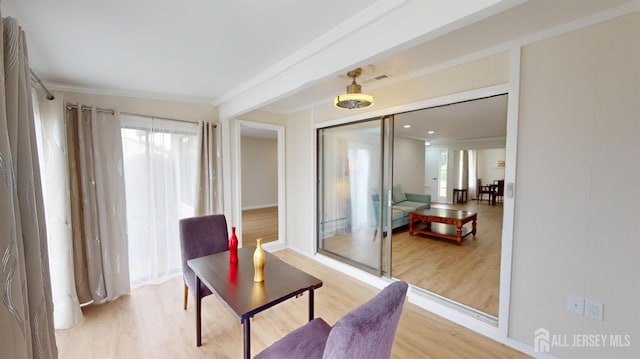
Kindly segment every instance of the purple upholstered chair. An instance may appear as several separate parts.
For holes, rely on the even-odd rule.
[[[187,310],[188,291],[195,295],[195,274],[191,268],[186,264],[188,260],[228,250],[228,234],[225,216],[220,214],[186,218],[179,221],[184,287],[184,309]],[[201,297],[209,296],[211,292],[205,285],[201,283]]]
[[[257,355],[255,359],[278,358],[276,359],[295,358],[311,359],[315,358],[334,359],[344,358],[355,359],[389,359],[397,327],[408,287],[406,282],[398,281],[391,284],[370,300],[345,315],[331,328],[322,318],[316,318],[304,326],[293,331]]]

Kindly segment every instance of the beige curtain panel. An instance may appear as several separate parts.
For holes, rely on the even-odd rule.
[[[220,145],[219,132],[216,125],[208,122],[199,122],[198,141],[199,146],[198,155],[196,181],[196,205],[195,214],[199,216],[213,214],[221,213],[222,209],[221,152]]]
[[[67,107],[65,122],[67,130],[67,146],[69,173],[71,221],[72,233],[72,246],[65,249],[73,252],[75,284],[80,303],[90,302],[101,303],[115,299],[119,296],[130,292],[126,223],[125,190],[122,156],[122,145],[119,116],[107,111],[99,111],[94,107],[88,108],[79,104]]]
[[[25,36],[15,19],[1,17],[3,45],[0,49],[3,59],[0,93],[0,334],[1,357],[9,358],[56,358],[57,354],[54,332],[45,221],[36,143]]]

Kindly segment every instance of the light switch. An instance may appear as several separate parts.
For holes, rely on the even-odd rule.
[[[514,194],[514,184],[513,182],[510,182],[506,183],[506,197],[509,198],[513,198]]]

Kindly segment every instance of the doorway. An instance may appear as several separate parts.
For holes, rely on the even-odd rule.
[[[432,149],[427,147],[431,145],[429,141],[425,141],[425,145],[427,148],[425,152],[425,193],[429,195],[433,199],[438,198],[438,187],[440,150]]]
[[[241,246],[250,246],[256,244],[256,239],[261,238],[263,244],[284,242],[284,138],[284,130],[283,126],[246,121],[238,121],[238,128],[237,150],[239,161],[236,167],[239,188],[237,201],[238,205],[236,215],[239,220],[239,227],[237,231]]]

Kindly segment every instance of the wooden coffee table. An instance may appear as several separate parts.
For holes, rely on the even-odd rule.
[[[471,234],[475,237],[476,231],[477,213],[458,210],[454,210],[437,208],[431,208],[415,211],[409,213],[409,231],[410,235],[417,233],[426,235],[439,237],[456,241],[459,247],[463,240],[467,235]],[[437,231],[432,228],[431,223],[440,223],[451,226],[455,226],[455,228],[449,227],[442,231]],[[472,229],[464,227],[464,223],[472,222]]]

